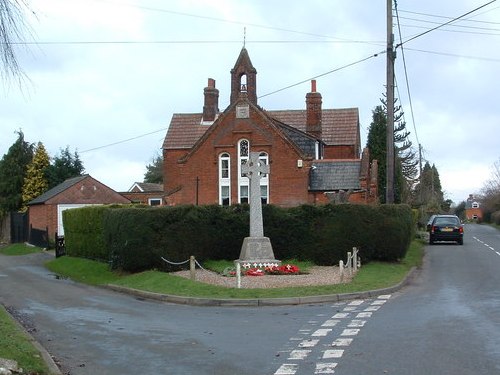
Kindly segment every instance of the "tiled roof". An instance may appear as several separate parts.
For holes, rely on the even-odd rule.
[[[358,129],[359,115],[357,108],[349,108],[345,109],[324,109],[322,112],[322,139],[325,144],[330,145],[356,145],[359,141],[359,133]],[[196,114],[174,114],[165,138],[163,146],[164,149],[190,149],[203,134],[207,131],[210,125],[201,125],[202,113]],[[305,133],[306,127],[306,110],[275,110],[271,111],[266,111],[269,116],[285,124],[293,127]]]
[[[163,191],[163,184],[154,183],[136,182],[135,182],[133,186],[129,189],[129,192],[138,192],[136,191],[143,192],[158,192]]]
[[[330,160],[324,161],[313,162],[310,174],[310,191],[324,191],[347,190],[351,189],[356,190],[360,189],[360,179],[361,160]]]
[[[173,116],[164,141],[163,148],[168,149],[190,149],[203,135],[210,126],[210,125],[201,125],[202,113],[196,114],[174,114]]]
[[[322,141],[328,145],[350,145],[357,144],[359,115],[357,108],[349,108],[345,109],[322,109]],[[306,131],[306,110],[278,110],[274,111],[268,111],[269,115],[304,132]]]
[[[42,204],[76,184],[90,176],[88,174],[80,176],[71,178],[66,180],[60,184],[40,195],[28,203],[28,205]]]

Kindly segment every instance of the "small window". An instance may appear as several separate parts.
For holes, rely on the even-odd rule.
[[[163,203],[162,202],[161,198],[149,198],[148,200],[148,204],[151,206],[159,206]]]
[[[477,202],[473,202],[472,204],[472,208],[479,208],[479,203]]]

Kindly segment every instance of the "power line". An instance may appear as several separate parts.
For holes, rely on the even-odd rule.
[[[448,25],[469,15],[495,2],[496,2],[496,0],[492,0],[472,10],[452,19],[446,22],[417,35],[414,36],[406,40],[401,42],[400,44],[396,45],[395,49],[396,49],[400,46],[429,33],[438,29],[444,26]]]
[[[104,2],[122,6],[126,6],[155,12],[166,13],[179,16],[195,18],[224,23],[234,24],[244,26],[250,26],[258,28],[297,34],[330,39],[335,39],[339,41],[372,44],[378,44],[382,42],[364,41],[353,41],[349,39],[326,35],[302,31],[285,28],[271,26],[259,24],[251,23],[244,21],[230,20],[216,17],[206,16],[184,12],[174,11],[160,8],[143,6],[134,4],[118,2],[111,0],[93,0],[95,1]],[[241,43],[240,39],[239,43]]]
[[[105,148],[116,145],[134,140],[153,134],[163,131],[167,130],[167,128],[163,128],[151,132],[139,135],[134,137],[104,145],[99,146],[85,150],[79,152],[80,154]]]
[[[385,52],[387,51],[383,50],[379,52],[359,60],[349,64],[343,66],[318,75],[301,81],[282,88],[260,96],[257,98],[262,98],[288,89],[299,85],[310,81],[311,80],[333,73],[338,71],[352,66],[363,62],[375,57],[376,57],[380,54],[387,53]]]
[[[308,82],[313,79],[315,79],[338,71],[365,61],[378,56],[378,55],[387,52],[382,50],[381,52],[374,54],[357,61],[329,71],[296,83],[274,91],[260,96],[258,98],[266,97],[271,95],[285,90],[299,85],[303,83]],[[126,139],[104,145],[99,146],[85,150],[81,151],[80,150],[80,154],[89,152],[109,147],[127,142],[134,140],[153,134],[163,131],[167,130],[169,128],[163,128],[154,131]]]
[[[452,17],[433,14],[424,13],[412,11],[403,10],[399,9],[399,12],[404,13],[419,15],[430,17],[445,19],[452,19]],[[479,20],[465,19],[460,20],[464,22],[487,24],[500,25],[500,22],[489,21]],[[498,7],[490,10],[498,9]]]
[[[102,45],[111,44],[122,44],[126,45],[141,44],[241,44],[241,40],[184,40],[173,40],[141,41],[121,41],[117,40],[115,41],[54,41],[12,42],[11,45],[88,45],[97,44],[95,45],[104,44]],[[351,43],[356,44],[364,44],[369,42],[362,41],[339,41],[317,40],[256,40],[252,41],[246,40],[246,44],[298,44],[302,43],[309,44],[347,44]],[[378,42],[370,42],[369,43],[378,45]]]
[[[434,51],[419,49],[405,47],[406,52],[407,51],[412,51],[425,53],[438,55],[445,56],[462,58],[469,59],[484,61],[496,62],[500,62],[500,59],[476,56],[466,55],[456,54],[438,51]]]
[[[398,28],[399,35],[400,37],[400,41],[403,63],[407,92],[408,97],[409,101],[410,109],[411,116],[416,139],[419,146],[420,148],[420,142],[418,138],[413,108],[410,89],[408,75],[406,62],[403,45],[399,20],[399,15],[397,5],[395,6]]]

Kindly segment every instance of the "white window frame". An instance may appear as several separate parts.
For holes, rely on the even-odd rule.
[[[241,165],[247,163],[249,158],[250,152],[250,141],[247,139],[241,139],[238,143],[238,151],[237,149],[238,157],[238,203],[242,203],[242,198],[246,198],[246,204],[249,200],[249,194],[245,195],[247,196],[242,195],[242,187],[246,186],[247,193],[249,190],[249,181],[248,177],[242,176]],[[246,155],[242,155],[242,146],[241,148],[243,142],[247,142],[248,146]]]
[[[223,206],[225,196],[223,196],[223,189],[228,191],[228,205],[231,205],[231,166],[230,153],[224,152],[219,155],[219,204]],[[227,176],[223,178],[223,172],[226,168],[223,167],[223,163],[227,161]]]
[[[150,197],[152,198],[148,198],[148,205],[153,206],[161,206],[163,204],[162,199],[163,198],[157,197]],[[152,204],[153,201],[157,202],[158,200],[159,204]]]
[[[269,174],[267,173],[260,177],[261,200],[263,204],[268,204],[269,202]],[[265,152],[260,152],[259,155],[259,161],[261,165],[264,164],[269,166],[269,155]],[[265,193],[264,195],[261,188],[265,187]]]

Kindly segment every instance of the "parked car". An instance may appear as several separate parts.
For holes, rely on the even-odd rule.
[[[435,215],[432,221],[429,234],[429,244],[433,244],[437,241],[456,241],[459,245],[463,245],[463,240],[464,230],[463,225],[458,217],[454,215]]]
[[[426,226],[427,232],[430,232],[432,224],[433,221],[436,216],[437,215],[432,215],[429,219],[427,223],[427,228]]]

